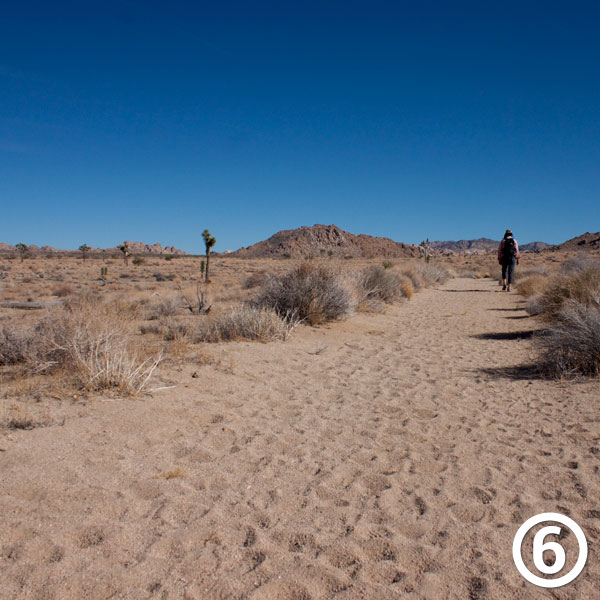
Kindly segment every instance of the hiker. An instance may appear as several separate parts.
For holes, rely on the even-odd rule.
[[[515,265],[519,263],[519,259],[520,255],[517,241],[513,237],[511,229],[507,229],[502,240],[499,245],[498,252],[498,261],[502,268],[502,281],[503,285],[502,290],[510,291],[510,287],[512,283]]]

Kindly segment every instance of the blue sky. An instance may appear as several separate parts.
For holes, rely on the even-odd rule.
[[[584,232],[600,230],[600,3],[594,2],[362,2],[156,2],[32,2],[24,1],[0,8],[0,242],[49,244],[57,247],[112,246],[126,239],[174,244],[192,253],[203,250],[201,231],[208,227],[217,239],[216,250],[234,249],[265,239],[278,230],[332,222],[347,230],[416,243],[424,239],[498,238],[510,226],[519,241],[559,242]]]

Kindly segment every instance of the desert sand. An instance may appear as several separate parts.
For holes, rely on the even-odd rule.
[[[540,379],[527,365],[531,359],[531,332],[541,324],[525,315],[519,295],[502,293],[495,280],[455,278],[437,289],[427,289],[380,315],[358,314],[347,321],[314,328],[301,325],[287,342],[217,344],[206,350],[212,359],[163,368],[148,393],[137,398],[60,398],[49,408],[52,427],[0,432],[0,597],[8,599],[97,599],[120,598],[313,600],[329,598],[501,599],[600,598],[600,420],[598,416],[598,381],[559,382]],[[512,563],[511,546],[516,530],[527,518],[547,510],[567,514],[582,526],[589,543],[588,565],[575,582],[551,592],[526,583]],[[574,544],[571,534],[561,541],[571,557]]]

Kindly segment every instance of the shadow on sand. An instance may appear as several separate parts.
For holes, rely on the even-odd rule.
[[[540,332],[540,330],[524,330],[522,331],[507,332],[487,333],[472,335],[471,337],[476,339],[487,340],[496,340],[500,341],[505,340],[514,340],[531,339],[535,334]]]
[[[526,364],[522,365],[519,365],[507,367],[491,368],[479,369],[477,372],[488,376],[497,379],[526,380],[534,380],[549,379],[543,373],[538,365],[532,364]]]
[[[450,292],[457,293],[455,292],[464,293],[479,292],[486,293],[490,293],[490,290],[476,289],[463,289],[465,290],[459,289],[448,289],[444,290],[440,290],[438,291],[446,292]]]

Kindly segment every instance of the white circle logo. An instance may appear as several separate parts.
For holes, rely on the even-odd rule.
[[[520,526],[514,538],[512,551],[513,555],[513,560],[520,573],[526,580],[535,585],[546,588],[555,588],[563,586],[571,582],[582,572],[587,560],[588,551],[587,542],[583,531],[579,525],[570,518],[558,513],[541,513],[530,518]],[[567,527],[575,534],[579,547],[579,554],[575,565],[569,572],[555,579],[545,579],[534,574],[528,569],[523,560],[521,552],[522,543],[529,530],[536,525],[548,521],[557,522]],[[542,573],[548,575],[556,574],[562,570],[566,561],[565,549],[557,542],[552,541],[544,543],[544,539],[549,535],[553,534],[558,535],[561,531],[561,527],[550,525],[539,530],[534,536],[532,556],[535,567]],[[549,566],[544,563],[543,556],[544,551],[550,551],[554,553],[555,557],[554,563]]]

